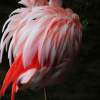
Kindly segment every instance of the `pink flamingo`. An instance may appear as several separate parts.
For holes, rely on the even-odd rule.
[[[55,83],[58,78],[62,75],[67,67],[67,65],[72,63],[73,59],[78,53],[80,46],[82,34],[82,28],[78,15],[74,13],[71,9],[67,8],[68,9],[63,9],[61,6],[61,0],[50,0],[49,2],[46,0],[22,0],[18,3],[20,3],[26,6],[21,8],[20,8],[12,12],[8,19],[5,23],[2,31],[4,33],[1,39],[0,48],[1,52],[0,53],[0,61],[2,61],[2,57],[5,46],[7,51],[8,49],[8,55],[10,66],[10,67],[7,73],[3,82],[3,84],[0,91],[0,95],[3,96],[8,86],[12,83],[12,85],[11,100],[14,100],[14,95],[20,88],[20,84],[22,85],[26,85],[30,88],[40,87],[44,87],[49,85]]]

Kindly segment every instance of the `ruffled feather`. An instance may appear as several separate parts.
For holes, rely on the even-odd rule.
[[[33,0],[21,0],[21,2],[19,2],[27,7],[25,8],[20,8],[12,12],[7,21],[6,21],[2,30],[3,31],[3,35],[1,39],[0,48],[0,61],[2,61],[3,52],[5,47],[8,49],[8,55],[10,66],[11,66],[4,80],[0,93],[0,95],[4,95],[5,92],[8,86],[12,83],[13,83],[12,90],[12,95],[11,99],[14,100],[14,95],[18,90],[18,83],[20,83],[23,85],[29,82],[33,83],[34,87],[36,86],[40,86],[41,88],[41,81],[44,77],[46,82],[47,83],[51,82],[50,83],[61,74],[62,74],[65,69],[65,65],[68,65],[73,58],[77,55],[79,50],[82,36],[82,28],[78,15],[76,15],[73,11],[69,9],[65,9],[61,8],[59,4],[56,8],[53,4],[53,0],[50,1],[49,5],[43,6],[35,6],[38,5],[45,5],[46,1],[46,0],[38,2],[38,0],[37,1]],[[13,56],[14,60],[12,62],[12,58]]]

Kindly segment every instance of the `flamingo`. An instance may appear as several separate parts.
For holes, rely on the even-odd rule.
[[[24,5],[24,7],[19,8],[13,11],[10,15],[8,19],[5,23],[2,30],[3,34],[0,44],[0,62],[2,62],[2,59],[4,48],[8,51],[8,56],[10,67],[6,75],[1,88],[0,92],[0,96],[4,96],[5,92],[11,83],[12,84],[11,99],[12,100],[14,100],[14,94],[17,93],[20,88],[20,84],[22,86],[27,85],[28,88],[36,89],[34,88],[38,87],[43,87],[47,86],[51,84],[54,84],[59,77],[62,76],[66,68],[70,65],[73,60],[77,55],[79,51],[82,37],[82,26],[80,22],[79,16],[75,13],[69,8],[63,9],[65,8],[62,8],[61,0],[23,0],[19,1],[19,3]]]

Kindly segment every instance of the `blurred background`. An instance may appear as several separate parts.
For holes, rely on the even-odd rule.
[[[63,83],[62,84],[46,88],[47,94],[47,100],[100,100],[100,0],[63,0],[63,7],[66,8],[68,7],[72,9],[77,13],[79,14],[81,22],[82,22],[83,26],[83,39],[81,51],[79,56],[77,60],[73,65],[73,70],[70,71],[70,74],[66,74],[66,81]],[[4,23],[8,17],[8,16],[12,11],[20,6],[21,5],[17,4],[18,0],[0,0],[0,36],[1,38],[2,34],[1,30]],[[44,97],[43,90],[34,91],[30,90],[26,90],[16,94],[16,100],[44,100]],[[0,86],[7,70],[9,67],[7,56],[7,53],[4,53],[3,61],[1,65],[0,63]],[[1,99],[0,100],[10,100],[10,97],[9,90],[8,90],[5,96]]]

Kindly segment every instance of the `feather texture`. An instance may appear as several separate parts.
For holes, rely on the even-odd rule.
[[[71,9],[65,9],[61,8],[60,2],[52,0],[49,3],[45,0],[41,1],[37,0],[22,0],[19,2],[27,7],[23,8],[20,8],[16,10],[11,13],[8,19],[5,23],[2,30],[3,31],[3,35],[1,39],[0,48],[0,61],[2,61],[2,57],[5,46],[7,50],[8,48],[8,55],[10,66],[11,66],[5,77],[0,93],[0,95],[4,95],[5,92],[8,86],[12,83],[12,95],[11,99],[14,100],[14,93],[16,93],[20,87],[19,88],[19,83],[23,85],[28,83],[32,83],[33,88],[38,87],[43,87],[40,85],[43,85],[44,87],[46,83],[47,86],[49,83],[54,83],[52,82],[63,73],[67,66],[73,59],[77,54],[79,50],[82,36],[82,27],[78,15],[74,13]],[[44,85],[42,80],[46,81]],[[53,6],[57,3],[58,3],[57,6]],[[15,60],[12,60],[12,56],[13,58]]]

